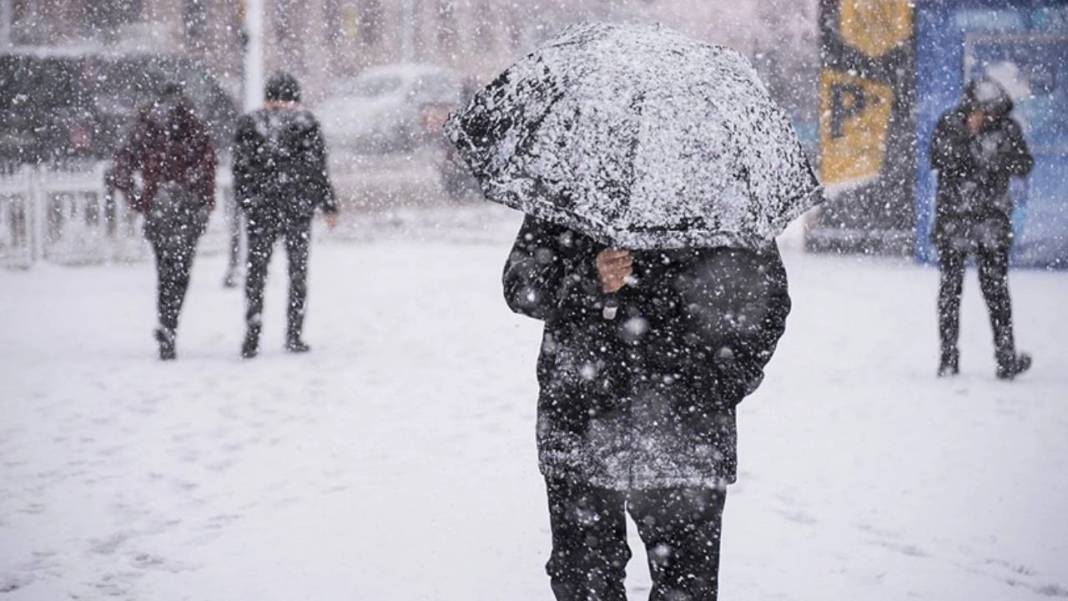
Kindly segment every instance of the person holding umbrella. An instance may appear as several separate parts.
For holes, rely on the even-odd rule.
[[[546,568],[557,600],[625,601],[624,570],[630,554],[626,539],[625,513],[633,516],[649,556],[653,600],[709,600],[717,597],[721,520],[727,485],[736,478],[736,406],[759,386],[791,309],[785,272],[774,238],[792,218],[819,202],[819,184],[786,117],[770,99],[750,64],[735,51],[698,43],[660,27],[588,24],[571,27],[499,76],[447,125],[447,131],[489,198],[527,213],[502,273],[508,307],[546,323],[536,372],[540,386],[537,425],[539,467],[546,481],[553,549]]]
[[[154,336],[159,346],[160,360],[176,359],[176,331],[181,310],[188,287],[197,243],[206,228],[210,212],[214,205],[217,158],[206,126],[194,113],[193,106],[179,82],[168,82],[162,88],[158,97],[139,112],[128,138],[115,155],[107,183],[113,188],[124,192],[132,209],[145,214],[144,232],[154,251],[158,278],[157,312],[158,324]],[[138,191],[133,176],[139,171],[144,185]]]

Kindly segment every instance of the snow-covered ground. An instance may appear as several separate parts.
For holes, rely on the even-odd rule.
[[[510,218],[483,231],[453,233],[451,223],[432,235],[353,236],[354,241],[325,241],[313,249],[307,356],[282,353],[284,282],[281,259],[272,268],[263,356],[253,361],[239,361],[243,294],[221,288],[223,257],[199,259],[179,335],[179,361],[165,364],[155,360],[152,339],[154,278],[149,264],[68,268],[42,264],[29,271],[0,271],[0,600],[82,599],[191,600],[547,600],[551,597],[543,568],[549,546],[547,512],[533,443],[539,323],[510,314],[500,298],[499,275],[515,222]],[[972,271],[966,286],[960,378],[935,379],[935,271],[898,261],[786,254],[795,309],[765,384],[741,409],[741,477],[727,497],[721,599],[1002,600],[1068,597],[1068,320],[1063,319],[1068,280],[1064,273],[1013,272],[1012,280],[1020,346],[1036,354],[1035,369],[1013,384],[995,380],[989,329]],[[639,551],[630,567],[632,598],[644,598],[649,579]]]

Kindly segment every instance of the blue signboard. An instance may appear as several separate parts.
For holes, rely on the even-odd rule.
[[[926,147],[940,114],[958,104],[965,81],[984,76],[994,78],[1010,93],[1016,106],[1012,116],[1020,123],[1037,164],[1028,178],[1013,182],[1012,191],[1017,207],[1013,217],[1015,240],[1012,258],[1015,265],[1068,268],[1068,8],[1062,1],[1044,6],[1031,2],[1004,2],[995,4],[980,2],[934,2],[918,6],[916,30],[917,58],[917,112],[916,248],[920,260],[934,260],[933,250],[929,240],[936,183],[935,174],[930,171]]]

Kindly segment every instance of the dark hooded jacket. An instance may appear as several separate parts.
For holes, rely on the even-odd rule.
[[[946,112],[939,120],[932,138],[929,151],[931,168],[939,172],[935,222],[932,238],[938,246],[951,245],[958,248],[1010,246],[1011,242],[1011,218],[1013,202],[1009,194],[1009,177],[1027,175],[1034,164],[1018,123],[1009,116],[1014,105],[1006,92],[993,80],[984,79],[971,82],[966,86],[964,97],[960,105]],[[968,116],[978,110],[988,115],[977,133],[972,133],[967,124]]]
[[[194,115],[190,101],[178,91],[171,91],[140,111],[126,142],[116,153],[108,184],[115,189],[125,192],[130,199],[131,208],[142,212],[151,208],[160,187],[167,182],[176,182],[195,195],[206,208],[212,208],[214,204],[217,158],[205,125]],[[133,176],[135,172],[141,172],[143,184],[140,194],[136,194]]]
[[[328,177],[325,147],[319,123],[311,113],[295,107],[264,108],[241,117],[237,124],[233,154],[233,169],[235,193],[241,207],[248,212],[266,212],[295,220],[310,219],[316,208],[332,213],[337,210],[334,191]]]
[[[502,274],[505,298],[513,310],[546,322],[537,370],[540,387],[537,433],[540,469],[546,477],[571,479],[611,489],[628,490],[684,486],[720,486],[736,480],[736,405],[762,382],[765,367],[783,331],[790,306],[785,271],[774,243],[761,253],[726,248],[635,253],[635,284],[624,287],[616,296],[620,307],[614,320],[606,320],[601,313],[606,296],[599,291],[594,258],[605,247],[572,231],[527,216]]]

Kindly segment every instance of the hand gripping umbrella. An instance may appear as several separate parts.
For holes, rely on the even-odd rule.
[[[587,235],[612,247],[639,250],[726,246],[759,249],[780,233],[790,221],[822,200],[819,183],[785,114],[770,97],[755,70],[743,56],[732,49],[701,43],[659,26],[591,23],[569,26],[556,37],[503,72],[446,123],[446,131],[489,199]]]

